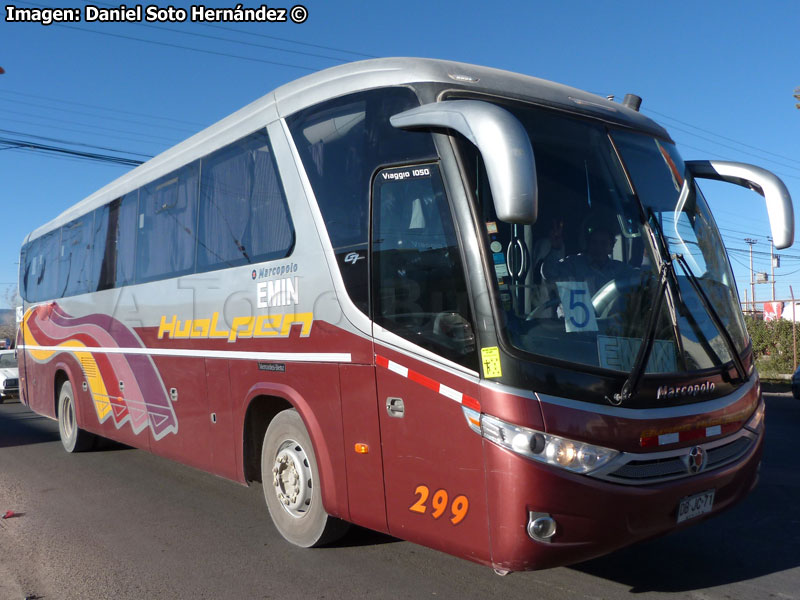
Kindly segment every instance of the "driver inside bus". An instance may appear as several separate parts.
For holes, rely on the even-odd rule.
[[[616,240],[614,229],[609,219],[595,218],[589,220],[586,230],[586,246],[585,251],[559,259],[559,252],[563,255],[561,248],[554,248],[542,262],[541,273],[543,280],[553,284],[559,281],[586,281],[589,294],[593,295],[610,281],[631,276],[635,271],[628,265],[610,257]]]

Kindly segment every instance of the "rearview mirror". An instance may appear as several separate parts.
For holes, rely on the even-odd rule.
[[[476,100],[454,100],[427,104],[392,116],[389,121],[394,127],[403,129],[442,128],[454,130],[464,136],[477,147],[484,161],[497,215],[501,221],[519,224],[534,224],[537,218],[537,186],[534,156],[529,137],[521,123],[508,111],[494,104]]]
[[[773,241],[777,249],[783,249],[792,245],[794,236],[794,221],[792,201],[788,190],[783,182],[774,174],[759,167],[743,163],[723,161],[686,161],[685,165],[694,178],[702,178],[723,181],[751,189],[764,197],[766,201]]]

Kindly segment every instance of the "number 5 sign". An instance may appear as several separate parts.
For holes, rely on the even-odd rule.
[[[591,297],[586,282],[556,282],[565,320],[566,332],[587,331],[598,331],[594,308],[591,301]]]

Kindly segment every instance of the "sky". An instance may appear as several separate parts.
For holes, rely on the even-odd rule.
[[[562,83],[620,100],[629,92],[643,97],[642,112],[667,128],[685,159],[723,159],[757,164],[779,175],[800,204],[800,112],[792,95],[800,83],[796,47],[800,16],[794,1],[614,1],[543,2],[534,0],[493,3],[462,1],[407,0],[401,3],[303,0],[307,18],[303,23],[175,22],[86,22],[50,24],[9,22],[5,3],[0,32],[0,154],[0,308],[6,307],[17,280],[19,247],[26,234],[129,170],[129,166],[8,147],[11,139],[142,160],[159,153],[285,83],[336,64],[373,57],[412,56],[448,59],[506,69]],[[770,272],[770,232],[765,203],[757,194],[728,185],[703,182],[702,186],[728,248],[741,297],[751,288],[747,237],[758,241],[753,247],[754,271]],[[800,299],[800,244],[779,252],[782,266],[775,270],[776,298],[789,299],[789,285]],[[84,2],[12,2],[17,8],[80,8],[84,18]],[[771,299],[771,285],[755,285],[758,301]],[[215,0],[207,8],[235,8],[235,1]],[[292,2],[268,6],[292,10]],[[172,2],[173,7],[189,9],[190,3]],[[165,9],[169,2],[142,4]],[[261,3],[245,2],[244,7],[258,7]],[[95,2],[101,8],[120,5]]]

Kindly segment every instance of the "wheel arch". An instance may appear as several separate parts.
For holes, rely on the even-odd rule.
[[[67,364],[63,362],[59,362],[54,366],[53,383],[53,413],[56,419],[59,417],[59,397],[61,389],[64,383],[68,381],[72,384],[73,390],[73,394],[77,394],[77,381],[71,372],[71,370]],[[76,406],[76,411],[79,412],[77,405]]]
[[[264,435],[269,424],[276,415],[283,410],[293,408],[298,412],[311,440],[320,476],[323,505],[327,513],[332,516],[348,519],[349,515],[345,486],[343,495],[338,489],[337,481],[345,477],[344,472],[338,478],[334,468],[332,453],[337,450],[330,448],[323,433],[323,429],[313,410],[303,396],[293,388],[285,384],[262,382],[253,386],[248,393],[247,407],[242,425],[242,474],[244,482],[261,481],[260,464]]]
[[[256,396],[250,400],[245,415],[243,429],[242,463],[244,480],[248,483],[261,480],[260,462],[264,436],[267,428],[274,417],[281,411],[292,408],[295,406],[283,397],[263,394]]]

